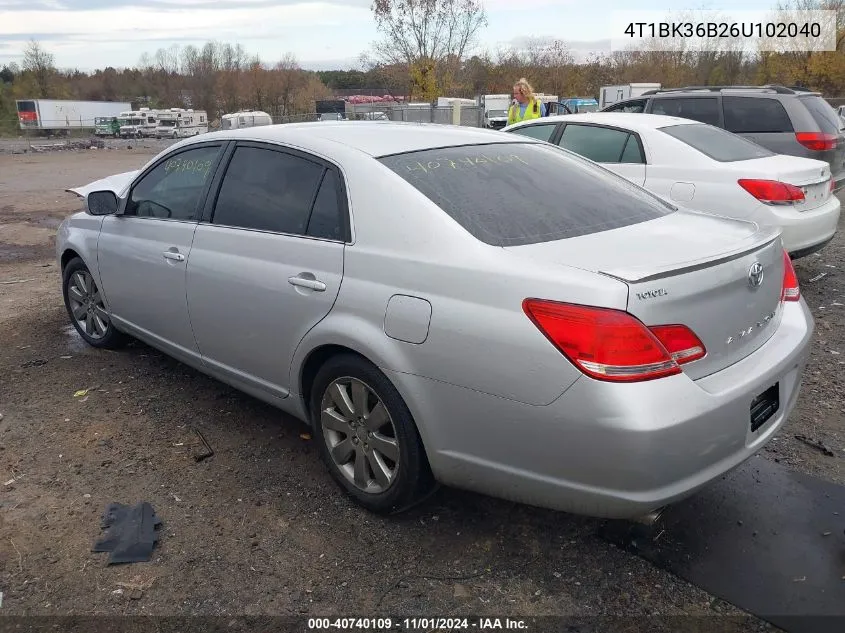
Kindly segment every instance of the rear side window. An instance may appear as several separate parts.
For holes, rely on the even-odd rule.
[[[719,162],[732,162],[774,156],[772,152],[744,138],[717,127],[699,124],[684,124],[660,128],[661,132],[665,133],[681,141],[705,155]]]
[[[324,170],[321,165],[284,152],[252,147],[238,147],[234,153],[223,180],[214,211],[212,224],[300,235],[305,235],[311,210]]]
[[[551,138],[558,124],[538,124],[536,125],[528,125],[512,130],[513,133],[529,137],[548,142]]]
[[[466,230],[482,242],[497,246],[514,246],[558,240],[606,231],[658,218],[675,211],[673,207],[626,180],[589,161],[550,145],[534,143],[478,145],[412,152],[384,157],[379,160],[430,199]]]
[[[820,129],[821,133],[838,135],[842,125],[836,112],[822,97],[815,95],[802,97],[799,99],[807,108]]]
[[[620,163],[629,136],[628,132],[597,126],[591,126],[575,124],[567,124],[559,143],[560,146],[596,162],[605,163]]]
[[[652,113],[690,119],[716,126],[720,124],[719,107],[717,98],[704,97],[706,98],[669,98],[655,99]]]
[[[794,129],[790,119],[783,105],[777,99],[734,96],[723,96],[722,100],[724,113],[725,129],[731,132],[740,133],[793,133]]]

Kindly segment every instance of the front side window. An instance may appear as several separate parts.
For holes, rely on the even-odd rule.
[[[201,196],[220,151],[220,146],[204,146],[178,153],[160,163],[142,178],[133,188],[126,206],[125,215],[187,221],[194,219]]]
[[[243,146],[237,148],[226,171],[216,203],[212,223],[218,225],[300,235],[306,235],[311,209],[325,170],[322,165],[291,154],[270,149]]]
[[[512,130],[513,133],[549,142],[557,127],[557,124],[537,124],[535,125],[526,125]]]
[[[633,100],[615,104],[603,110],[603,112],[615,112],[638,113],[644,113],[647,104],[647,100],[643,99],[641,100]]]

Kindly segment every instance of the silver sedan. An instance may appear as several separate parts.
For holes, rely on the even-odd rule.
[[[330,121],[211,133],[173,145],[136,172],[115,175],[73,190],[85,199],[85,209],[62,222],[57,240],[65,303],[76,330],[94,347],[115,348],[133,336],[198,369],[310,423],[331,476],[359,503],[373,512],[395,512],[417,503],[439,483],[560,510],[605,517],[637,517],[683,498],[752,456],[778,432],[795,405],[814,325],[777,229],[679,209],[588,160],[527,137],[450,126]]]

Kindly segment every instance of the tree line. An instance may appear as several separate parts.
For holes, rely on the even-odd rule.
[[[838,14],[837,50],[821,52],[782,50],[774,52],[747,52],[729,41],[707,50],[628,50],[577,59],[564,40],[527,38],[519,46],[486,52],[479,44],[488,20],[481,0],[373,0],[372,11],[382,39],[360,58],[357,70],[307,71],[289,54],[272,63],[249,54],[241,44],[209,42],[202,46],[171,46],[143,56],[133,68],[119,69],[108,67],[92,72],[59,70],[53,55],[35,40],[27,44],[21,65],[12,64],[0,69],[0,125],[16,128],[15,98],[41,98],[126,101],[155,108],[188,106],[206,110],[212,120],[221,114],[244,108],[262,109],[276,117],[292,117],[313,111],[315,100],[328,98],[339,91],[400,96],[431,102],[439,96],[472,97],[481,94],[509,92],[515,80],[526,76],[538,92],[569,96],[597,96],[601,86],[633,82],[659,82],[664,86],[777,83],[804,86],[834,97],[845,95],[845,0],[790,0],[778,9],[833,9]]]

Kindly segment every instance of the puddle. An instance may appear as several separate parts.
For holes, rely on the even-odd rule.
[[[67,340],[67,349],[73,352],[82,353],[90,349],[88,345],[80,335],[72,324],[68,324],[63,330]]]

